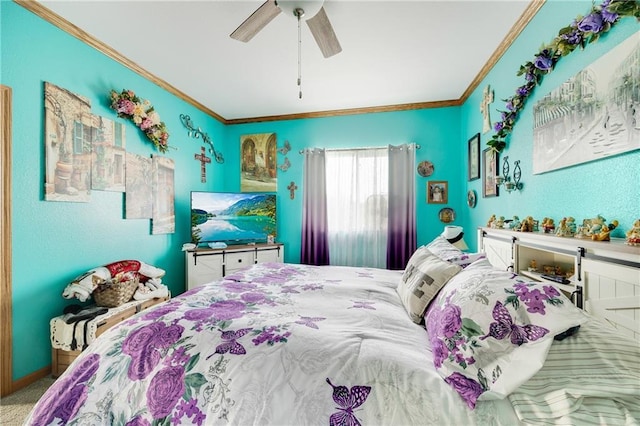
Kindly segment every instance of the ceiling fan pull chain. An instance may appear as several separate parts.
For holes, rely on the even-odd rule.
[[[295,14],[297,18],[298,22],[298,76],[297,83],[299,90],[299,99],[302,99],[301,72],[301,19],[304,15],[304,10],[300,8],[295,8]]]

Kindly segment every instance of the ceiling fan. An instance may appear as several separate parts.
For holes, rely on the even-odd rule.
[[[230,35],[231,38],[244,42],[248,42],[271,21],[284,10],[297,18],[299,24],[303,17],[306,17],[306,22],[324,57],[328,58],[342,51],[342,49],[331,24],[323,7],[324,1],[304,0],[293,1],[291,0],[268,0],[255,11],[234,31]]]

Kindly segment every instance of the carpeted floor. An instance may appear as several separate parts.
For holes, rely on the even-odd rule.
[[[0,425],[5,426],[18,426],[23,425],[24,421],[39,398],[43,395],[47,388],[53,384],[54,379],[49,376],[39,380],[24,388],[7,396],[0,399]]]

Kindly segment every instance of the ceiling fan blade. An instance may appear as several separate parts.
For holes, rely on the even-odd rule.
[[[275,0],[267,0],[240,25],[235,31],[230,34],[231,38],[244,42],[248,42],[250,40],[261,30],[279,14],[281,13],[281,9],[278,6]]]
[[[326,58],[330,57],[342,51],[342,49],[329,20],[323,7],[322,7],[315,16],[306,20],[311,32],[324,56]]]

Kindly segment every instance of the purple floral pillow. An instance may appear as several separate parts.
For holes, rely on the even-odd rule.
[[[453,263],[464,268],[465,268],[474,262],[478,260],[487,258],[485,253],[462,253],[461,255],[447,259],[448,262]]]
[[[586,321],[588,317],[553,286],[535,282],[525,281],[518,275],[496,269],[485,259],[476,261],[451,279],[440,292],[427,311],[425,321],[433,353],[435,367],[444,380],[456,390],[471,409],[475,408],[476,401],[504,398],[535,374],[542,367],[554,336]]]

